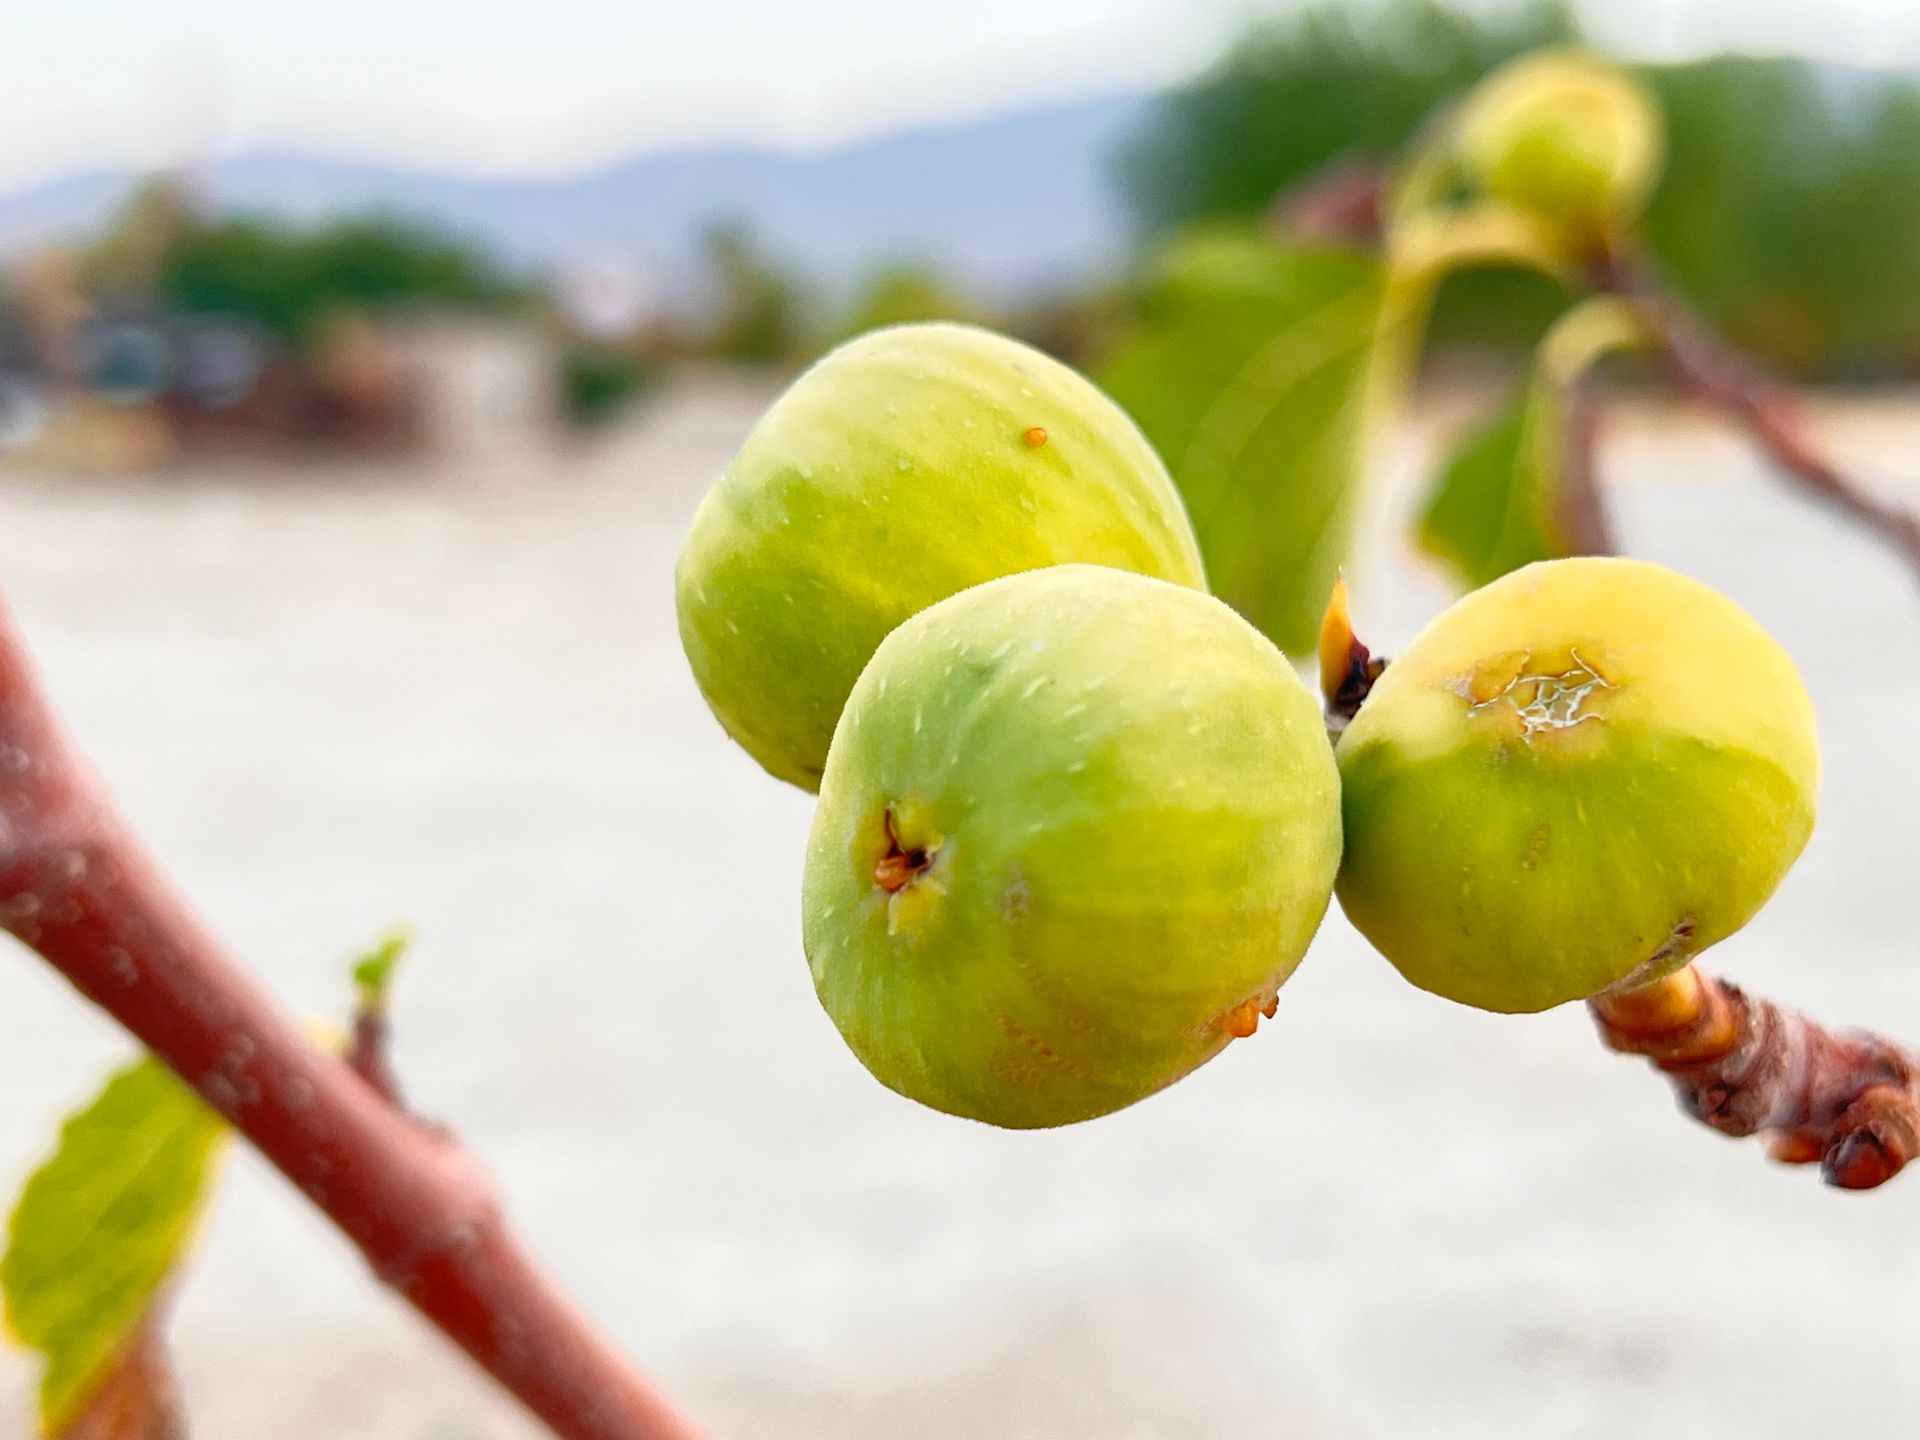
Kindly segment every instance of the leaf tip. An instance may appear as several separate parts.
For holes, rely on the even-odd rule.
[[[1322,620],[1319,644],[1320,679],[1327,710],[1330,737],[1336,738],[1355,716],[1385,668],[1386,660],[1376,657],[1353,631],[1346,583],[1343,574],[1336,581]]]
[[[1321,619],[1317,649],[1320,683],[1323,697],[1329,705],[1333,703],[1349,675],[1352,662],[1352,649],[1356,642],[1351,620],[1349,591],[1343,571],[1337,576]]]
[[[411,942],[411,934],[403,927],[396,927],[388,933],[376,947],[356,959],[351,968],[351,975],[356,991],[357,1004],[360,1012],[373,1014],[384,1013],[394,975]]]

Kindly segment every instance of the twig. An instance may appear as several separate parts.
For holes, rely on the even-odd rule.
[[[1876,496],[1828,461],[1806,437],[1798,397],[1715,337],[1676,298],[1656,290],[1627,262],[1614,258],[1598,274],[1601,285],[1634,303],[1677,385],[1733,418],[1768,456],[1807,493],[1860,522],[1896,549],[1920,583],[1920,515]]]
[[[354,968],[355,1003],[349,1044],[344,1058],[348,1066],[383,1099],[398,1109],[407,1109],[390,1054],[389,997],[395,970],[410,940],[403,931],[388,936],[375,950],[359,959]]]
[[[390,1056],[390,1024],[384,1011],[363,1010],[354,1015],[349,1044],[344,1059],[349,1068],[380,1097],[395,1108],[405,1110],[406,1106]]]
[[[81,1414],[63,1429],[54,1440],[187,1440],[188,1434],[177,1387],[156,1316],[151,1315]]]
[[[1582,376],[1565,387],[1565,428],[1563,437],[1562,480],[1558,498],[1560,529],[1574,552],[1591,555],[1616,554],[1616,546],[1595,466],[1600,417],[1600,403],[1592,381]]]
[[[1267,227],[1279,237],[1299,241],[1358,247],[1377,245],[1383,234],[1386,178],[1384,169],[1376,162],[1346,157],[1336,159],[1277,194],[1268,207]]]
[[[1689,966],[1663,981],[1622,995],[1596,999],[1590,1004],[1604,1042],[1617,1051],[1646,1056],[1670,1077],[1686,1114],[1730,1136],[1764,1135],[1772,1158],[1793,1164],[1819,1163],[1826,1182],[1845,1189],[1870,1189],[1887,1182],[1920,1151],[1920,1058],[1880,1036],[1860,1031],[1835,1032]]]
[[[0,922],[173,1069],[312,1200],[362,1252],[375,1272],[566,1440],[695,1440],[700,1433],[571,1308],[504,1225],[489,1178],[451,1136],[431,1132],[391,1105],[346,1064],[309,1046],[297,1024],[227,954],[122,821],[96,779],[78,756],[46,703],[19,634],[0,607]]]

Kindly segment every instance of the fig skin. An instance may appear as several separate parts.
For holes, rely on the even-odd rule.
[[[889,1088],[938,1110],[1013,1129],[1065,1125],[1120,1109],[1176,1081],[1252,1029],[1300,960],[1328,905],[1340,850],[1338,779],[1318,705],[1281,653],[1222,602],[1192,590],[1107,568],[1073,564],[1000,579],[966,590],[909,620],[884,641],[852,692],[831,749],[808,849],[803,892],[804,943],[820,1001],[857,1057]]]
[[[965,325],[917,323],[870,332],[830,353],[794,382],[766,413],[699,508],[676,567],[676,597],[682,643],[707,703],[729,733],[772,774],[810,791],[816,789],[836,721],[854,681],[880,641],[906,617],[976,582],[1041,566],[1077,560],[1110,565],[1206,589],[1200,553],[1176,489],[1152,447],[1118,407],[1080,374],[1020,342]]]
[[[1812,704],[1788,655],[1735,603],[1694,580],[1645,561],[1586,558],[1533,563],[1465,597],[1437,618],[1388,667],[1337,744],[1347,847],[1336,892],[1349,919],[1414,985],[1468,1005],[1501,1012],[1531,1012],[1656,980],[1743,926],[1773,893],[1803,849],[1813,828],[1819,764]]]
[[[1464,172],[1484,194],[1506,201],[1589,243],[1638,217],[1658,178],[1665,148],[1660,111],[1639,83],[1613,64],[1586,52],[1565,50],[1525,56],[1488,77],[1464,100],[1456,129],[1456,155]]]

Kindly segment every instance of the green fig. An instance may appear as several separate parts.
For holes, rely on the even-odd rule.
[[[882,639],[905,618],[973,583],[1024,570],[1075,560],[1110,565],[1205,589],[1200,553],[1176,490],[1152,448],[1122,411],[1081,375],[1026,345],[979,329],[953,324],[914,324],[872,332],[830,353],[799,378],[765,414],[700,507],[677,564],[676,587],[681,639],[703,694],[727,731],[773,775],[816,790],[835,724],[855,679]]]
[[[1514,205],[1589,245],[1639,215],[1659,175],[1664,145],[1660,112],[1641,86],[1620,68],[1599,57],[1579,51],[1555,51],[1526,56],[1489,76],[1464,100],[1455,128],[1455,153],[1462,170],[1481,192]]]
[[[1589,558],[1533,563],[1465,597],[1433,621],[1386,669],[1337,743],[1347,847],[1336,892],[1349,919],[1415,986],[1489,1011],[1528,1012],[1656,981],[1745,924],[1772,894],[1806,844],[1814,822],[1818,756],[1812,705],[1788,655],[1736,604],[1698,582],[1648,562]]]
[[[853,1051],[886,1086],[934,1108],[1009,1128],[1075,1123],[1131,1104],[1182,1077],[1254,1027],[1298,962],[1329,904],[1340,848],[1338,779],[1317,704],[1281,653],[1223,603],[1196,591],[1103,567],[1072,564],[995,580],[964,591],[911,618],[884,641],[854,688],[833,740],[807,853],[803,911],[804,941],[819,999]]]

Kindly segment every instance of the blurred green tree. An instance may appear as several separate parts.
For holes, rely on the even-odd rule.
[[[985,318],[980,307],[954,287],[931,262],[907,260],[886,261],[860,280],[837,335],[841,340],[883,326],[934,320],[980,322]]]
[[[156,296],[167,309],[186,314],[216,314],[249,319],[289,342],[305,342],[329,316],[344,310],[377,311],[413,304],[496,310],[524,304],[531,292],[477,245],[427,225],[390,214],[340,219],[309,229],[260,218],[241,216],[200,221],[186,227],[166,249],[157,267]]]
[[[1913,371],[1920,361],[1920,83],[1790,59],[1725,56],[1689,63],[1635,67],[1663,107],[1669,134],[1669,163],[1644,222],[1647,247],[1670,283],[1740,344],[1799,376],[1847,379]],[[1165,96],[1119,156],[1120,178],[1143,237],[1151,240],[1202,219],[1259,216],[1284,189],[1340,159],[1387,160],[1425,123],[1429,113],[1506,59],[1536,47],[1580,42],[1579,26],[1556,0],[1530,0],[1489,16],[1456,12],[1433,0],[1384,0],[1370,5],[1324,5],[1252,29],[1212,70]],[[1564,293],[1537,277],[1516,272],[1462,275],[1447,281],[1435,313],[1439,343],[1486,342],[1512,347],[1534,339],[1566,301]]]
[[[708,227],[703,238],[704,261],[718,288],[717,318],[700,349],[715,358],[757,364],[785,363],[809,348],[797,281],[769,256],[748,222],[731,218]]]
[[[1644,221],[1649,247],[1680,289],[1737,343],[1799,374],[1847,379],[1912,369],[1920,362],[1920,89],[1911,80],[1821,67],[1798,61],[1730,56],[1639,71],[1666,111],[1670,133],[1667,172]]]
[[[1253,27],[1220,61],[1193,82],[1169,91],[1119,157],[1122,187],[1143,230],[1156,234],[1201,218],[1258,215],[1278,192],[1340,158],[1384,161],[1399,153],[1435,108],[1505,61],[1530,50],[1578,40],[1578,26],[1559,0],[1533,0],[1486,21],[1459,14],[1432,0],[1387,0],[1372,5],[1325,4]]]
[[[161,174],[142,181],[123,198],[102,229],[79,257],[82,280],[89,293],[109,298],[146,295],[152,291],[170,252],[198,224],[191,197],[176,177]]]
[[[588,426],[605,423],[620,415],[649,389],[655,380],[655,370],[639,346],[623,343],[579,341],[566,347],[561,360],[561,392],[568,416],[575,424]]]

